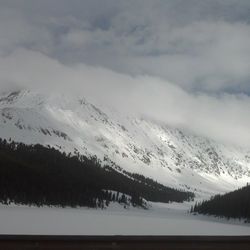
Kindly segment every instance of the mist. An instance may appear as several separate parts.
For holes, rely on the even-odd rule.
[[[250,108],[250,99],[247,95],[241,94],[221,94],[214,96],[202,93],[189,93],[173,83],[166,81],[162,79],[146,75],[140,75],[134,77],[116,72],[100,67],[94,67],[83,64],[78,64],[70,67],[59,62],[40,53],[27,50],[18,50],[6,57],[0,59],[0,76],[1,88],[6,90],[8,85],[8,89],[23,88],[41,92],[46,94],[59,93],[85,98],[91,102],[113,106],[117,110],[135,115],[146,116],[157,121],[166,123],[168,125],[186,129],[196,134],[204,136],[224,143],[228,143],[241,146],[249,146],[250,138],[249,132],[250,120],[248,115]]]
[[[171,1],[124,1],[104,0],[101,6],[100,1],[63,1],[23,1],[7,1],[1,0],[0,6],[0,92],[4,92],[24,88],[48,94],[59,93],[83,97],[92,102],[113,106],[121,112],[143,116],[175,127],[182,128],[220,142],[246,147],[250,147],[250,118],[249,114],[250,106],[250,36],[249,1],[194,0],[186,1],[181,0]]]

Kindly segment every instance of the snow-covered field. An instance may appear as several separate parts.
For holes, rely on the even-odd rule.
[[[151,203],[151,209],[145,210],[136,208],[124,209],[119,204],[112,204],[109,208],[105,210],[81,208],[76,209],[68,208],[55,208],[45,207],[41,208],[18,206],[8,206],[0,205],[0,234],[27,234],[58,235],[250,235],[250,225],[239,221],[233,220],[228,221],[224,219],[219,219],[212,217],[197,215],[191,215],[186,211],[191,205],[187,203],[181,204],[173,204]]]

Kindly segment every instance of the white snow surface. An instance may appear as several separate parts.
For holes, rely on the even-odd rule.
[[[13,205],[9,206],[0,205],[0,234],[26,235],[226,235],[250,235],[250,225],[236,220],[217,219],[217,218],[199,215],[192,215],[187,212],[187,208],[191,205],[187,203],[181,204],[171,203],[173,204],[151,203],[151,208],[147,210],[136,208],[125,209],[117,203],[113,203],[109,208],[104,210],[83,208],[60,208],[42,207],[42,208],[18,206]]]
[[[97,156],[103,164],[108,163],[119,171],[125,170],[134,173],[138,173],[151,178],[167,186],[196,192],[198,198],[206,198],[217,193],[222,193],[236,189],[250,182],[250,149],[222,144],[161,123],[146,118],[125,114],[104,105],[94,105],[88,102],[82,97],[70,97],[59,94],[43,94],[27,90],[18,91],[0,95],[0,138],[11,139],[15,141],[30,144],[40,143],[45,146],[49,145],[62,151],[82,154],[88,156]]]

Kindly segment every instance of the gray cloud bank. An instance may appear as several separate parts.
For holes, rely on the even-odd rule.
[[[249,18],[250,2],[242,0],[206,0],[202,1],[194,0],[143,1],[139,0],[132,1],[106,0],[70,1],[62,0],[24,1],[0,0],[0,86],[3,90],[7,87],[20,86],[47,91],[80,93],[88,99],[98,99],[116,106],[125,112],[134,111],[174,126],[180,126],[207,137],[229,143],[250,147],[250,118],[249,114],[250,106],[250,16]]]

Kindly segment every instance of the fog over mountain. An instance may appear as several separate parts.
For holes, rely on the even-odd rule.
[[[0,0],[0,92],[21,88],[26,88],[47,93],[53,92],[85,97],[92,102],[104,103],[128,113],[136,113],[176,127],[180,127],[203,136],[225,143],[250,147],[250,118],[249,114],[250,106],[250,20],[249,16],[250,2],[246,0],[200,0],[157,0],[153,1],[85,0],[60,1],[48,0],[33,1],[25,0]]]

